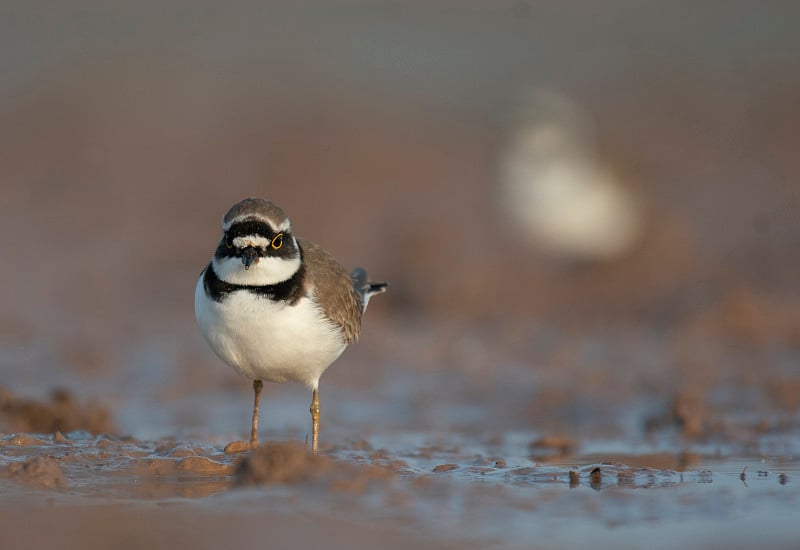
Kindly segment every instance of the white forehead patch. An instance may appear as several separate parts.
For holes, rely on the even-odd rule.
[[[233,239],[232,243],[236,248],[255,247],[265,249],[270,245],[271,241],[264,237],[257,235],[248,235],[250,236],[237,237]]]

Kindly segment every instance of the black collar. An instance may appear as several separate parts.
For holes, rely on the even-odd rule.
[[[205,293],[210,299],[221,303],[228,294],[237,291],[246,291],[274,301],[282,301],[294,306],[303,295],[306,272],[305,265],[301,257],[300,267],[290,279],[271,285],[241,285],[229,283],[221,280],[214,271],[212,262],[204,270],[203,282]]]

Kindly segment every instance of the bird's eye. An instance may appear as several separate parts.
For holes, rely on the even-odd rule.
[[[282,242],[283,234],[279,233],[272,239],[271,243],[271,247],[276,250],[280,249],[282,246]]]
[[[225,238],[225,243],[227,248],[229,249],[233,247],[232,241],[230,237],[226,233]]]

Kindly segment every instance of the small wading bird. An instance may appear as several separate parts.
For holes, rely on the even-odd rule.
[[[201,331],[215,353],[237,371],[252,380],[255,395],[250,440],[230,443],[224,449],[228,454],[258,447],[259,402],[264,380],[280,383],[290,381],[303,383],[313,391],[310,410],[312,418],[312,451],[317,453],[320,411],[318,386],[321,375],[359,335],[362,317],[373,294],[384,292],[388,284],[369,282],[365,271],[359,267],[349,274],[334,258],[314,242],[294,237],[289,219],[280,207],[264,199],[248,198],[234,205],[225,215],[222,223],[223,235],[209,264],[200,275],[195,292],[195,315]]]

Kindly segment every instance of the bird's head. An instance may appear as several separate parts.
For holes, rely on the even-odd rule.
[[[267,285],[276,284],[290,279],[300,267],[302,261],[298,244],[292,233],[290,220],[280,208],[268,201],[256,198],[248,198],[234,205],[223,218],[222,226],[223,234],[212,260],[214,271],[220,279],[231,284],[252,285]]]

